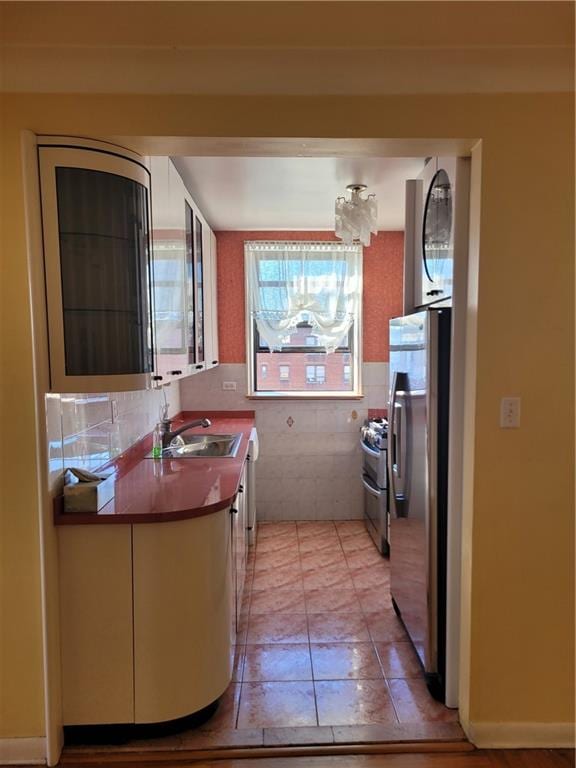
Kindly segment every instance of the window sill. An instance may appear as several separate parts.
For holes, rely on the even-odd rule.
[[[302,392],[274,392],[268,393],[264,392],[260,392],[246,395],[246,399],[253,400],[345,400],[363,400],[365,395],[356,393],[334,393],[328,392],[324,393]]]

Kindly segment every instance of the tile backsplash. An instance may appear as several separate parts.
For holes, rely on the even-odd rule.
[[[150,390],[118,393],[68,394],[47,394],[45,398],[49,470],[49,488],[53,494],[60,490],[64,469],[71,466],[94,470],[110,459],[120,454],[152,430],[159,417],[159,409],[163,402],[162,390]],[[181,411],[179,382],[175,382],[165,388],[170,416]]]
[[[262,520],[316,520],[361,518],[363,514],[363,494],[360,480],[361,458],[358,431],[370,408],[385,408],[388,391],[388,363],[365,363],[363,367],[364,398],[360,400],[300,401],[270,401],[246,400],[246,366],[242,364],[223,364],[205,373],[181,381],[181,406],[187,410],[233,410],[254,409],[260,444],[260,454],[256,469],[256,498],[258,518]],[[223,390],[223,382],[235,382],[236,391]]]

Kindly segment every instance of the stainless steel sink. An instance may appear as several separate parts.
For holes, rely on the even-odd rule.
[[[167,458],[230,458],[236,456],[241,440],[241,433],[228,435],[196,434],[188,434],[184,433],[175,437],[170,446],[164,449],[162,455]],[[147,458],[151,458],[153,454],[148,454]]]

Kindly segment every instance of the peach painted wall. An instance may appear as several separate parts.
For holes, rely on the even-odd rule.
[[[363,362],[379,362],[388,361],[388,318],[402,314],[403,276],[403,253],[404,233],[400,231],[386,231],[373,237],[371,246],[364,249],[363,330]],[[249,240],[336,240],[333,233],[325,231],[216,231],[218,255],[219,358],[222,363],[245,363],[245,340],[244,241]]]

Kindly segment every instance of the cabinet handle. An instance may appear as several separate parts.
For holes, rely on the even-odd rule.
[[[239,485],[239,493],[243,493],[244,491],[244,487],[241,485]]]
[[[174,370],[167,372],[171,375],[178,375],[182,374],[182,371],[180,370]]]
[[[152,378],[153,381],[158,381],[163,380],[163,376],[161,375],[153,375]]]
[[[234,508],[231,508],[230,511],[231,515],[232,513],[234,514],[238,514],[238,510]]]
[[[438,289],[434,289],[429,291],[425,294],[428,296],[434,296],[439,295],[443,293],[443,290]]]
[[[218,364],[218,360],[213,360],[212,363],[212,365],[216,365]]]
[[[197,369],[201,369],[203,368],[203,364],[199,364],[194,367]]]

